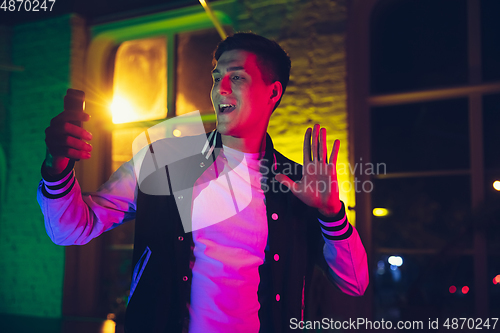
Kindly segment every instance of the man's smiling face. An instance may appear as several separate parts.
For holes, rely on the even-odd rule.
[[[275,86],[264,82],[257,56],[253,53],[242,50],[231,50],[225,52],[221,55],[213,72],[213,85],[211,95],[212,101],[217,117],[217,129],[221,134],[240,138],[247,137],[266,130],[272,111],[277,100]]]

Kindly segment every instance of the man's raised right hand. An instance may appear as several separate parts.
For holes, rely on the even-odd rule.
[[[70,122],[87,121],[91,118],[87,113],[79,111],[63,111],[51,120],[50,125],[45,131],[45,140],[47,148],[47,156],[45,160],[45,165],[49,173],[53,175],[59,175],[67,166],[70,159],[87,159],[91,157],[92,146],[84,140],[91,140],[92,134],[84,129]]]

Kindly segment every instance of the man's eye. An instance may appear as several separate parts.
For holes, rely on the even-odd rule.
[[[242,79],[240,76],[236,75],[234,77],[233,75],[233,80],[237,80]]]
[[[217,77],[218,78],[213,78],[214,82],[220,82],[221,79]]]

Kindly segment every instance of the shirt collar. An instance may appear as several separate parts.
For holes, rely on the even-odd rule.
[[[222,149],[222,145],[221,134],[217,130],[213,130],[208,136],[207,141],[204,146],[201,152],[207,160],[214,153],[214,149],[217,148]],[[274,150],[274,146],[270,135],[266,132],[266,146],[265,153],[263,158],[268,167],[272,165],[275,172],[277,168],[276,158]]]

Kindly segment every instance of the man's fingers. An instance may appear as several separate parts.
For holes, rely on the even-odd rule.
[[[48,150],[53,157],[62,157],[76,159],[88,159],[92,150],[92,146],[83,140],[91,140],[92,136],[91,133],[80,127],[72,123],[73,122],[80,123],[84,121],[88,121],[90,117],[87,113],[80,111],[63,111],[51,120],[50,125],[45,131],[45,140]]]
[[[77,150],[81,150],[89,152],[92,151],[92,146],[88,143],[82,140],[69,136],[67,136],[65,142],[67,147],[73,148]]]
[[[327,163],[328,158],[327,156],[327,152],[326,133],[326,128],[321,128],[320,131],[319,140],[320,148],[319,150],[320,162],[325,163]]]
[[[49,149],[50,154],[55,157],[65,157],[73,159],[87,159],[91,157],[91,153],[89,151],[79,150],[72,148],[71,148],[64,146],[59,146]]]
[[[312,133],[312,161],[316,161],[317,160],[319,155],[318,152],[319,144],[318,146],[319,129],[319,125],[317,124],[315,124]]]
[[[92,134],[84,129],[76,125],[72,124],[68,122],[63,123],[57,123],[47,128],[45,132],[47,137],[50,136],[64,136],[69,135],[78,138],[86,140],[92,140]]]
[[[308,128],[306,131],[304,138],[303,153],[303,163],[304,167],[307,163],[311,162],[311,132],[312,132],[311,128]]]
[[[77,122],[88,121],[90,117],[88,114],[80,111],[66,111],[62,112],[51,120],[50,125],[46,130],[46,136],[53,135],[58,135],[62,134],[69,135],[86,140],[91,140],[92,134],[79,126],[71,123],[72,122]]]
[[[336,165],[337,163],[338,154],[340,146],[340,142],[337,138],[337,140],[335,140],[334,145],[332,150],[332,154],[331,154],[329,163],[332,164]]]
[[[56,138],[58,137],[52,138],[50,137],[45,140],[48,147],[52,150],[58,150],[62,148],[69,148],[77,150],[87,151],[88,152],[92,151],[92,146],[84,141],[70,136],[63,138]]]
[[[71,149],[73,148],[69,148],[67,151],[67,157],[74,159],[88,159],[91,157],[91,153],[86,151]]]
[[[72,121],[87,121],[90,119],[90,115],[84,112],[78,111],[63,111],[58,115],[51,120],[51,126],[58,124],[67,122]]]
[[[88,143],[84,141],[71,136],[47,136],[45,141],[50,153],[54,156],[74,157],[67,155],[69,151],[73,152],[76,151],[84,153],[88,153],[92,151],[92,146]]]
[[[63,124],[62,128],[64,132],[68,134],[77,138],[79,138],[87,140],[91,140],[93,138],[92,137],[91,133],[80,127],[74,124],[67,122]]]

